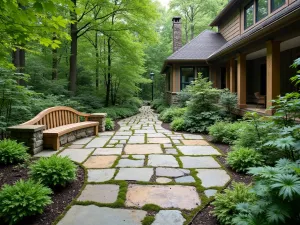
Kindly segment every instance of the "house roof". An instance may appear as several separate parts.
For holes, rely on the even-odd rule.
[[[177,51],[170,56],[168,57],[166,61],[175,61],[194,60],[198,61],[207,60],[210,55],[211,55],[222,46],[226,43],[226,41],[221,34],[209,30],[205,30],[192,40]]]
[[[251,29],[241,35],[236,37],[229,41],[218,49],[211,55],[209,56],[208,60],[214,59],[216,57],[222,54],[223,52],[231,50],[235,48],[240,44],[245,41],[252,39],[254,35],[261,33],[259,32],[264,32],[265,28],[270,27],[268,26],[276,25],[276,22],[280,20],[284,17],[293,13],[297,11],[299,11],[300,5],[300,1],[297,1],[292,4],[277,13],[272,16],[268,18],[260,24],[257,25]]]

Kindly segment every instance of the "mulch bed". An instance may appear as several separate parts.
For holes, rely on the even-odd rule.
[[[252,177],[248,175],[235,172],[226,164],[226,156],[231,150],[229,145],[218,143],[213,143],[212,140],[211,136],[203,134],[198,134],[204,137],[210,144],[218,148],[225,156],[219,156],[217,157],[220,163],[231,173],[232,181],[237,182],[242,182],[246,184],[250,184],[252,181]],[[212,214],[212,212],[214,208],[211,204],[209,204],[202,210],[197,214],[191,224],[192,225],[219,225],[219,224],[216,218]],[[162,127],[168,130],[171,130],[170,125],[171,124],[166,123],[162,123]],[[186,132],[179,132],[182,133],[188,133]],[[230,183],[229,186],[231,185]]]
[[[20,222],[19,225],[50,225],[54,222],[57,217],[63,213],[65,209],[79,193],[83,185],[84,181],[84,170],[80,167],[78,167],[77,175],[77,179],[66,187],[59,189],[53,190],[54,194],[52,195],[52,199],[53,203],[45,208],[43,214],[28,218]],[[29,178],[28,172],[29,170],[27,166],[25,165],[14,166],[11,165],[7,166],[0,166],[0,188],[5,184],[13,185],[17,180],[21,179],[25,180]]]

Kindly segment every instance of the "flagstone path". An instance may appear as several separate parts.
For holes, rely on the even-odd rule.
[[[105,225],[141,225],[146,216],[153,215],[153,211],[147,207],[150,203],[158,206],[162,209],[155,214],[154,225],[181,225],[188,222],[187,217],[191,218],[195,212],[201,208],[219,191],[230,181],[230,177],[216,160],[214,156],[221,155],[218,150],[211,146],[199,135],[175,133],[162,128],[158,116],[148,107],[141,107],[141,114],[119,121],[121,127],[119,131],[100,133],[98,137],[93,137],[77,140],[58,154],[62,156],[68,156],[74,161],[82,164],[87,170],[87,184],[75,203],[58,223],[58,225],[94,225],[98,224]],[[42,152],[37,156],[48,156],[56,152]]]

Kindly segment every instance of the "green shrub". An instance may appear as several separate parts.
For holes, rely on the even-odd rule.
[[[112,119],[114,120],[119,119],[126,118],[137,114],[138,112],[139,114],[139,108],[132,106],[131,107],[127,106],[128,107],[123,106],[119,107],[115,106],[112,107],[102,108],[94,111],[97,112],[107,113],[107,116]]]
[[[169,108],[165,110],[160,114],[159,119],[166,123],[171,123],[174,119],[174,118],[178,117],[182,117],[184,114],[186,110],[186,108],[182,108],[172,107],[170,108]]]
[[[252,167],[259,166],[263,165],[264,159],[263,155],[262,155],[258,152],[252,149],[248,148],[241,147],[229,152],[227,159],[227,163],[236,171],[241,172],[246,172],[248,168]]]
[[[157,113],[161,113],[168,108],[170,107],[167,105],[160,105],[156,110]]]
[[[108,131],[114,130],[114,121],[110,118],[106,118],[105,125],[105,130]]]
[[[151,107],[156,110],[157,108],[158,110],[158,107],[162,106],[166,106],[167,108],[167,104],[165,99],[161,98],[157,99],[154,99],[151,104]]]
[[[248,126],[249,126],[248,122],[243,121],[241,122],[229,123],[231,122],[226,122],[220,121],[222,122],[217,122],[213,125],[208,128],[209,133],[212,137],[214,142],[222,142],[228,144],[232,144],[236,139],[237,141],[240,132],[244,132],[243,130]]]
[[[5,139],[5,140],[0,141],[0,164],[5,164],[3,165],[19,163],[26,161],[28,158],[29,160],[29,154],[27,153],[27,149],[29,149],[22,144],[17,143],[16,141],[12,140]]]
[[[260,224],[267,225],[282,224],[293,225],[300,224],[300,210],[299,206],[300,192],[300,178],[299,174],[300,168],[300,162],[292,162],[286,159],[282,159],[277,162],[275,167],[265,166],[266,167],[251,168],[249,173],[255,177],[255,184],[252,189],[251,192],[258,196],[256,201],[251,202],[247,201],[237,204],[236,209],[238,210],[239,214],[235,216],[232,224]]]
[[[237,107],[238,99],[237,94],[233,93],[232,93],[227,89],[226,89],[222,91],[220,95],[219,104],[224,107],[225,111],[227,114],[231,114],[236,108]]]
[[[16,223],[24,218],[24,217],[31,216],[42,213],[44,208],[48,205],[52,203],[50,195],[53,192],[48,188],[39,183],[37,183],[32,180],[22,181],[24,180],[19,180],[12,186],[5,184],[0,192],[0,217],[11,225]]]
[[[183,117],[178,117],[174,119],[170,126],[172,130],[177,131],[184,131],[185,129],[185,121]]]
[[[49,187],[64,186],[68,183],[76,179],[76,172],[77,168],[75,164],[67,157],[62,157],[55,155],[52,156],[48,158],[42,158],[40,159],[32,165],[30,167],[30,172],[29,172],[31,176],[34,180],[39,181],[43,184]]]
[[[215,206],[213,213],[221,224],[230,225],[232,225],[232,220],[238,213],[236,206],[238,203],[247,202],[253,202],[255,199],[255,194],[251,193],[250,191],[250,187],[242,183],[233,183],[232,185],[232,189],[227,189],[223,192],[225,193],[220,193],[215,196],[215,201],[211,204]]]

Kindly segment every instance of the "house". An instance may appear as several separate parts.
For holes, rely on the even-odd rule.
[[[242,114],[246,111],[257,111],[263,114],[272,114],[272,111],[266,109],[274,104],[270,101],[278,96],[295,90],[294,85],[290,83],[290,78],[296,74],[296,70],[290,67],[294,60],[300,57],[300,0],[231,0],[219,14],[211,23],[210,26],[217,27],[218,32],[206,30],[182,47],[181,44],[181,22],[179,17],[173,17],[173,49],[174,53],[166,59],[161,72],[166,75],[166,91],[168,102],[175,105],[177,98],[177,94],[196,77],[199,71],[213,82],[214,87],[221,88],[227,88],[238,95],[238,106]],[[267,104],[258,106],[256,105],[258,98],[262,99]]]

